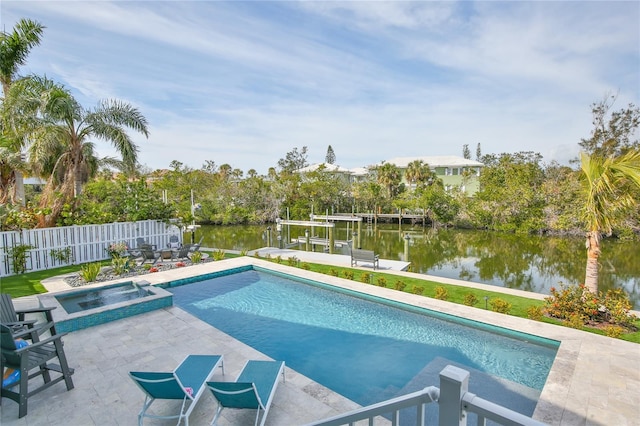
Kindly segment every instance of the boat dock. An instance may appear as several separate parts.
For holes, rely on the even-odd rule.
[[[271,247],[265,247],[248,252],[248,256],[252,256],[257,253],[261,257],[268,257],[275,258],[279,256],[283,259],[287,259],[294,257],[304,262],[309,262],[323,264],[336,265],[346,267],[351,267],[351,257],[348,255],[323,253],[317,252],[286,249],[282,249]],[[410,262],[401,261],[379,258],[379,264],[378,271],[390,270],[395,271],[405,271],[410,267]],[[359,261],[357,266],[360,268],[373,270],[373,265],[365,262]]]

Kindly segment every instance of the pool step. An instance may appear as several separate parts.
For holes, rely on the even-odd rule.
[[[475,369],[469,366],[441,357],[437,357],[424,368],[406,385],[400,391],[398,395],[405,394],[433,386],[439,387],[439,374],[448,364],[470,371],[469,391],[486,400],[499,404],[528,416],[532,415],[537,404],[541,391]],[[435,406],[427,410],[437,417]],[[474,424],[475,418],[468,423]]]

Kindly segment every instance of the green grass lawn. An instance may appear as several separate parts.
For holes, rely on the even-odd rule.
[[[437,287],[445,289],[447,296],[444,300],[463,305],[470,294],[478,302],[472,306],[481,309],[485,309],[485,296],[488,297],[486,305],[491,310],[491,301],[501,299],[512,305],[507,314],[514,316],[531,319],[529,312],[532,307],[544,308],[545,302],[541,300],[506,294],[498,291],[494,292],[468,287],[448,284],[422,279],[418,277],[414,278],[382,273],[377,271],[374,273],[358,269],[302,262],[299,266],[314,272],[346,278],[362,282],[367,282],[371,285],[379,285],[378,280],[382,277],[387,281],[384,287],[396,289],[396,282],[401,281],[404,285],[403,291],[428,297],[435,298]],[[640,343],[640,319],[636,319],[634,323],[638,331],[631,333],[624,333],[618,338],[636,343]],[[566,326],[563,321],[545,316],[543,316],[534,320],[562,326]],[[582,326],[581,330],[597,334],[606,335],[603,330]],[[278,263],[289,264],[288,260],[266,259]]]
[[[0,288],[2,293],[8,293],[14,298],[37,294],[46,293],[47,291],[41,283],[42,280],[59,275],[80,271],[80,268],[77,264],[63,267],[40,271],[11,276],[0,279]]]
[[[543,308],[544,301],[502,293],[498,291],[494,292],[456,285],[445,284],[424,279],[381,273],[377,271],[373,274],[368,271],[343,267],[302,262],[300,265],[294,264],[290,266],[299,266],[314,272],[346,278],[375,285],[380,285],[379,279],[383,277],[386,282],[384,287],[395,289],[403,287],[402,291],[429,297],[435,298],[437,291],[446,292],[446,300],[453,303],[462,304],[468,304],[469,299],[477,301],[473,306],[480,309],[491,308],[491,302],[500,299],[511,305],[508,314],[518,317],[531,319],[529,314],[532,307]],[[79,271],[82,265],[72,265],[63,267],[2,278],[0,285],[1,292],[8,293],[14,298],[47,292],[41,283],[43,279]],[[640,344],[640,331],[621,334],[620,339]],[[536,320],[559,325],[565,325],[562,321],[544,316]],[[604,335],[604,331],[584,326],[581,330]],[[290,264],[286,260],[266,259],[277,263]],[[633,324],[640,330],[640,318]],[[225,257],[237,257],[230,254]],[[104,265],[110,264],[105,260]],[[485,304],[485,297],[489,298]]]

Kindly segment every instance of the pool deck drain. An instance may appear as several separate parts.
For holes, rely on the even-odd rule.
[[[62,387],[55,386],[30,398],[28,415],[22,419],[17,419],[17,404],[5,399],[2,404],[0,422],[3,426],[11,425],[66,424],[71,425],[134,424],[144,396],[126,374],[132,370],[171,370],[188,354],[207,353],[225,355],[226,378],[234,378],[247,359],[264,359],[265,356],[176,307],[170,307],[74,332],[64,337],[65,350],[74,374],[75,389],[68,392]],[[254,265],[367,293],[373,295],[560,341],[561,345],[534,413],[534,418],[553,425],[640,425],[640,345],[576,330],[496,313],[319,274],[249,257],[231,259],[146,275],[144,279],[153,284],[248,265]],[[299,425],[353,409],[356,404],[334,393],[296,372],[288,369],[287,381],[278,389],[266,425]],[[190,420],[191,425],[209,425],[217,404],[208,395],[199,402]],[[253,413],[238,413],[229,411],[221,425],[234,425],[252,422]],[[34,303],[35,297],[16,299],[17,306]],[[58,282],[48,281],[52,289],[64,287]],[[494,286],[485,286],[489,291],[501,291]],[[153,422],[158,425],[174,423]]]

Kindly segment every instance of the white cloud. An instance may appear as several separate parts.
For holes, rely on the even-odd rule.
[[[141,147],[141,163],[166,168],[173,159],[198,168],[208,159],[245,170],[253,168],[263,173],[294,147],[308,146],[310,162],[322,161],[330,143],[341,166],[357,167],[400,155],[461,155],[463,145],[480,143],[484,154],[536,150],[548,160],[567,161],[577,153],[577,143],[591,131],[590,104],[601,99],[607,91],[619,92],[620,106],[639,102],[640,33],[637,18],[640,4],[628,2],[409,2],[384,1],[308,2],[113,1],[83,2],[54,1],[39,2],[4,0],[0,6],[7,29],[20,17],[32,17],[46,25],[43,44],[33,49],[27,69],[62,81],[88,109],[104,98],[119,98],[138,106],[152,124],[149,141],[132,134]],[[111,147],[99,145],[100,153],[109,155]]]

